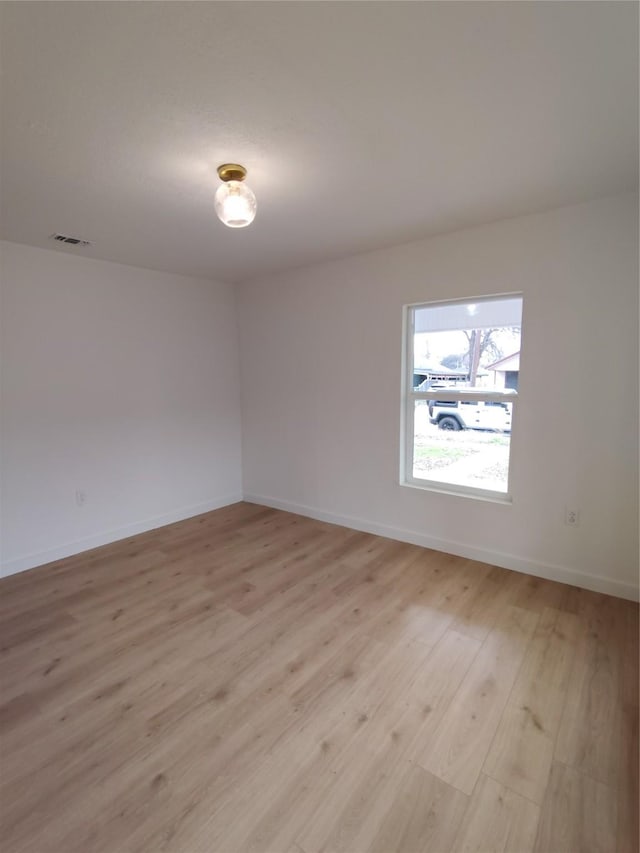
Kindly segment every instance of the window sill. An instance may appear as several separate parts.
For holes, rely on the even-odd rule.
[[[513,502],[510,494],[503,494],[496,492],[485,491],[461,486],[448,486],[444,484],[428,481],[401,480],[400,485],[404,487],[456,497],[460,497],[508,506],[512,506]]]

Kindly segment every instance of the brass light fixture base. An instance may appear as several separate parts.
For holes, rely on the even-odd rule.
[[[220,178],[223,182],[234,181],[242,181],[246,178],[247,170],[242,165],[236,164],[224,164],[217,167],[217,172]]]

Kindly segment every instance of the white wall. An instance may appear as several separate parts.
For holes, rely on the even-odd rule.
[[[637,195],[625,195],[460,232],[254,281],[239,288],[242,375],[244,493],[253,500],[623,596],[637,597],[638,579],[638,238]],[[423,300],[468,297],[516,291],[525,293],[519,402],[512,440],[512,506],[413,489],[399,485],[399,448],[402,305]],[[567,503],[580,509],[580,527],[564,526],[564,508]]]
[[[235,300],[232,286],[109,263],[8,243],[1,243],[2,322],[2,571],[6,574],[238,500],[241,494],[240,402]],[[75,490],[87,492],[86,504],[76,506]]]

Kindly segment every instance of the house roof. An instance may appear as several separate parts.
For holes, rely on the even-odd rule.
[[[415,374],[437,376],[466,377],[469,375],[469,371],[465,368],[455,369],[451,369],[441,364],[432,365],[426,366],[415,366],[413,372]],[[486,375],[486,368],[479,368],[477,372],[477,376]]]
[[[508,356],[506,356],[491,364],[486,366],[485,370],[510,371],[515,371],[519,370],[520,351],[519,351]]]
[[[414,373],[421,374],[456,375],[466,375],[467,371],[463,370],[454,370],[440,364],[428,364],[430,365],[414,366]]]

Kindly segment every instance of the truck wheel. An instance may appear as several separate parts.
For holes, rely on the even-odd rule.
[[[451,416],[445,416],[440,419],[438,423],[438,427],[443,430],[448,430],[459,431],[461,428],[459,421],[455,418]]]

